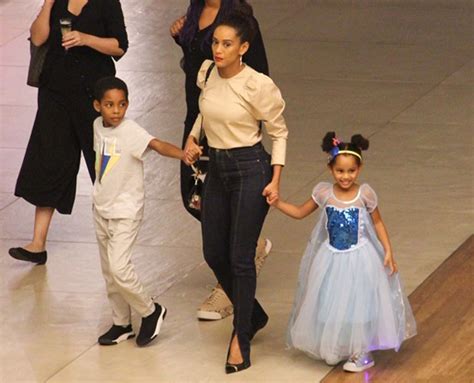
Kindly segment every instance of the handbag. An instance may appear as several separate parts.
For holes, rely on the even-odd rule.
[[[209,157],[205,155],[201,156],[197,162],[191,166],[194,172],[191,176],[193,179],[193,184],[190,190],[187,200],[189,208],[200,211],[204,181],[207,173]],[[203,125],[203,117],[201,123],[201,133],[199,141],[199,145],[207,148],[206,138],[204,134]],[[209,67],[206,73],[205,80],[204,84],[206,84],[211,72],[215,65],[214,61]]]
[[[46,56],[49,49],[49,44],[45,43],[39,46],[34,45],[29,37],[30,45],[30,61],[28,70],[27,85],[34,87],[39,87],[40,83],[40,78],[43,68]]]
[[[206,174],[201,171],[199,167],[195,165],[191,165],[194,172],[191,176],[194,180],[193,185],[190,190],[188,200],[188,207],[195,210],[200,211],[201,209],[201,204],[204,181]]]

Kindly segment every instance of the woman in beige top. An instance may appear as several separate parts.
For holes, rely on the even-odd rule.
[[[247,17],[235,13],[218,24],[214,32],[212,46],[214,63],[208,60],[204,62],[198,74],[197,84],[201,89],[199,104],[200,113],[188,138],[185,150],[190,159],[196,154],[201,154],[199,139],[203,129],[209,144],[209,169],[205,182],[202,206],[202,228],[204,257],[234,305],[234,324],[226,365],[226,373],[233,373],[250,367],[250,341],[258,330],[266,325],[268,316],[255,298],[256,276],[254,259],[256,244],[270,203],[278,197],[280,177],[285,161],[287,130],[282,114],[285,104],[278,89],[269,77],[259,73],[241,62],[241,57],[249,48],[253,32],[253,25]],[[273,142],[271,156],[266,152],[261,143],[262,135],[261,120]]]

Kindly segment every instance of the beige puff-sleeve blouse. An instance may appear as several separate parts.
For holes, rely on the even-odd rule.
[[[201,123],[210,147],[217,149],[226,149],[253,146],[262,140],[262,132],[260,126],[260,121],[264,122],[265,128],[273,143],[271,165],[284,165],[285,161],[288,130],[283,115],[285,104],[280,92],[271,78],[254,70],[248,66],[236,75],[230,78],[220,78],[217,68],[213,68],[206,83],[205,82],[206,73],[212,61],[207,59],[201,66],[197,79],[197,84],[201,89],[199,101],[200,113],[197,118],[190,134],[198,140],[201,134]]]

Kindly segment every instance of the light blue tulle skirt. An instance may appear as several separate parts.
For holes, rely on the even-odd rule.
[[[390,349],[398,350],[404,340],[416,334],[416,325],[410,306],[402,288],[398,274],[390,276],[387,269],[383,267],[383,250],[376,238],[369,238],[376,234],[371,232],[368,238],[361,241],[357,247],[343,251],[335,250],[322,238],[321,221],[314,231],[302,260],[296,296],[288,328],[287,342],[290,347],[301,350],[313,357],[327,361],[342,360],[357,352]]]

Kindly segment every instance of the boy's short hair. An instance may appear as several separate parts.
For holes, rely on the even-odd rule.
[[[95,83],[94,92],[94,97],[97,101],[101,101],[107,91],[114,89],[122,90],[125,94],[126,99],[128,102],[128,88],[125,82],[119,78],[112,76],[107,76],[109,77],[104,77],[100,79]]]

